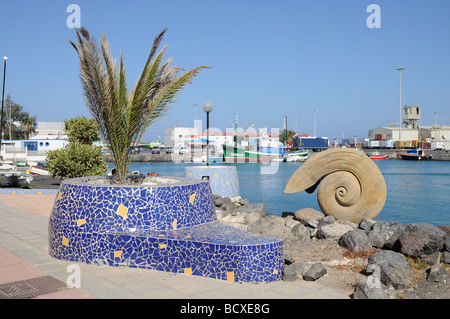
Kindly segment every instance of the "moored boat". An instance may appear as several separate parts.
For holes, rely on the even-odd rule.
[[[388,159],[389,157],[389,155],[383,155],[378,152],[371,152],[371,153],[367,155],[373,160],[379,160]]]
[[[425,153],[423,149],[422,149],[419,148],[408,151],[405,153],[399,154],[402,160],[430,160],[432,159],[432,155],[428,154]]]
[[[308,157],[309,151],[297,151],[293,152],[289,152],[283,155],[283,161],[286,162],[305,162]]]
[[[29,171],[31,175],[50,175],[49,171],[45,169],[38,167],[33,167],[35,166],[31,167],[30,167]]]
[[[45,168],[45,164],[44,163],[28,162],[29,168],[29,173],[32,175],[43,175],[47,176],[51,175],[49,171]]]
[[[271,162],[275,158],[280,158],[280,152],[265,152],[254,150],[250,150],[245,148],[239,147],[235,147],[234,145],[230,145],[224,144],[223,147],[223,156],[224,162],[229,163],[246,163],[267,162]]]

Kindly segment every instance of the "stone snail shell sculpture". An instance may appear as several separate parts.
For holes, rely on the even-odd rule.
[[[320,208],[325,215],[331,215],[338,219],[343,219],[358,223],[363,219],[373,219],[381,212],[386,200],[387,191],[384,177],[376,164],[366,155],[362,152],[354,149],[340,148],[342,149],[330,149],[314,155],[304,162],[291,177],[286,186],[284,193],[293,193],[305,190],[309,194],[313,193],[318,185],[317,197]]]

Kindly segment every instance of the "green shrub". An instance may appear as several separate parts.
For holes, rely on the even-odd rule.
[[[88,118],[83,116],[78,117],[65,120],[64,125],[65,125],[64,130],[68,136],[69,143],[77,143],[88,144],[90,145],[94,142],[100,140],[98,126],[96,121],[92,118]]]
[[[104,175],[107,171],[107,164],[101,152],[101,147],[84,144],[70,143],[66,149],[60,149],[49,151],[47,155],[48,169],[53,178],[61,179],[68,178],[72,178],[86,176]]]

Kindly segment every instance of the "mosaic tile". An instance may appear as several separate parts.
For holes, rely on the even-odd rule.
[[[185,177],[192,179],[197,179],[201,180],[207,177],[210,183],[211,190],[213,194],[219,195],[223,197],[229,197],[231,198],[239,196],[239,182],[237,172],[235,166],[219,166],[214,165],[210,166],[191,166],[185,167]]]
[[[207,181],[183,178],[170,178],[176,182],[155,186],[125,186],[95,185],[85,184],[91,177],[63,181],[59,190],[61,195],[56,197],[49,223],[49,251],[51,256],[59,259],[103,265],[132,267],[152,269],[189,275],[195,275],[236,282],[262,283],[276,281],[281,279],[283,263],[282,242],[280,238],[254,234],[225,225],[217,221],[210,187]]]

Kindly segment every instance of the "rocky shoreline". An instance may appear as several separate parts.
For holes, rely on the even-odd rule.
[[[294,213],[282,213],[281,216],[267,213],[264,203],[251,204],[248,200],[240,198],[230,198],[213,195],[218,220],[231,226],[248,231],[282,238],[285,258],[285,266],[283,274],[283,281],[305,280],[318,282],[346,292],[352,299],[450,299],[450,227],[421,223],[408,224],[395,222],[378,221],[366,219],[357,224],[343,220],[337,220],[332,216],[325,216],[320,212],[311,208],[301,209]]]

